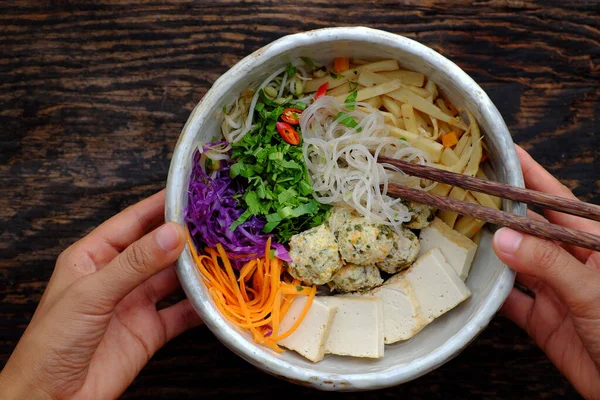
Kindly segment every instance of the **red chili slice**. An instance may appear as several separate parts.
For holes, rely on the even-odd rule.
[[[317,99],[325,95],[329,85],[328,81],[318,88],[315,99]]]
[[[285,122],[291,125],[295,125],[299,124],[299,116],[302,112],[303,111],[297,108],[286,108],[281,115],[281,119]]]
[[[277,122],[276,127],[281,137],[288,143],[292,145],[298,145],[300,142],[300,137],[298,133],[287,123],[283,122]]]

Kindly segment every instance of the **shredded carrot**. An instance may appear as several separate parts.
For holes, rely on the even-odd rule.
[[[255,341],[279,353],[284,351],[277,345],[277,341],[289,336],[298,328],[306,315],[316,294],[316,286],[302,286],[299,280],[290,278],[283,274],[282,262],[278,257],[270,258],[271,242],[267,241],[264,258],[256,258],[247,262],[236,275],[230,261],[230,257],[220,244],[214,248],[204,248],[205,254],[198,254],[188,231],[188,242],[193,259],[214,302],[215,306],[224,317],[240,328],[250,331]],[[290,329],[284,333],[279,332],[279,325],[289,310],[294,300],[299,295],[308,296],[307,302],[298,318]]]
[[[283,303],[280,312],[280,317],[279,322],[280,324],[291,306],[294,299],[294,295],[284,295],[283,299]]]
[[[334,58],[334,72],[336,73],[340,73],[345,71],[349,69],[350,65],[350,62],[349,57],[338,57]]]
[[[456,132],[452,131],[442,136],[442,143],[445,148],[450,148],[454,146],[458,143],[458,136]]]
[[[282,293],[285,294],[299,294],[308,295],[310,290],[310,287],[303,286],[299,285],[295,285],[284,283],[281,285]]]
[[[314,298],[316,294],[316,284],[311,288],[311,292],[308,298],[304,308],[298,319],[297,319],[292,327],[285,333],[278,336],[272,337],[271,340],[278,341],[283,339],[291,335],[300,325],[302,321],[308,312],[312,304]]]
[[[273,336],[277,336],[279,327],[280,319],[281,297],[281,289],[282,288],[278,289],[276,294],[272,313],[272,331],[271,335]]]

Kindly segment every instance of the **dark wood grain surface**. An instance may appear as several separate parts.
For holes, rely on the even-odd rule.
[[[60,251],[112,214],[164,187],[172,149],[189,112],[219,76],[247,54],[286,34],[327,26],[364,25],[402,34],[426,44],[456,62],[486,90],[503,115],[515,139],[584,201],[600,203],[600,132],[597,126],[600,114],[600,5],[594,1],[493,1],[471,2],[306,0],[302,1],[182,1],[162,2],[7,1],[0,4],[0,366],[5,363],[34,312]],[[496,399],[578,398],[577,394],[526,335],[500,315],[461,355],[427,376],[402,386],[377,392],[347,395],[351,398],[401,397],[417,399],[451,398]],[[261,398],[294,393],[323,398],[330,395],[295,386],[261,373],[223,347],[204,326],[186,333],[158,352],[123,397],[132,399],[216,397]]]

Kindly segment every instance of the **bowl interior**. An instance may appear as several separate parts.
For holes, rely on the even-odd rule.
[[[310,32],[283,38],[247,57],[219,79],[192,113],[177,144],[169,175],[167,201],[167,219],[183,223],[183,211],[187,203],[187,189],[193,151],[199,142],[210,141],[213,136],[220,135],[220,121],[217,115],[223,106],[232,102],[249,86],[256,86],[274,70],[301,56],[307,56],[324,63],[336,56],[348,56],[370,60],[396,58],[403,68],[423,73],[435,82],[441,92],[460,108],[469,108],[477,118],[489,149],[496,179],[517,186],[522,186],[519,164],[506,127],[498,112],[482,89],[455,65],[430,49],[403,37],[365,28],[338,28]],[[316,365],[289,350],[281,355],[253,344],[250,337],[223,319],[215,308],[193,263],[188,248],[178,262],[178,272],[185,291],[208,326],[223,343],[246,360],[272,374],[303,384],[330,390],[359,390],[379,388],[401,383],[419,376],[437,367],[457,354],[486,326],[504,300],[512,285],[515,276],[494,254],[491,247],[491,233],[485,232],[466,284],[472,292],[472,297],[447,314],[436,320],[409,341],[386,346],[384,359],[373,360],[334,356],[328,356]],[[524,209],[506,201],[503,209],[523,215]]]

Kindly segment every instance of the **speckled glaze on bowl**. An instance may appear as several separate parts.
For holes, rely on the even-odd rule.
[[[193,111],[184,127],[174,151],[167,182],[166,219],[183,224],[183,213],[187,203],[187,191],[193,151],[199,142],[209,141],[215,135],[220,134],[219,110],[226,104],[232,103],[244,89],[252,85],[258,85],[268,74],[300,56],[307,56],[326,63],[336,56],[349,56],[364,59],[397,59],[403,68],[423,73],[436,82],[440,90],[458,107],[467,107],[474,113],[484,133],[497,179],[515,186],[524,186],[520,166],[511,137],[501,116],[484,91],[459,67],[433,50],[410,39],[386,32],[363,27],[322,29],[286,36],[258,50],[241,61],[219,78]],[[485,233],[466,284],[472,292],[472,297],[447,314],[436,320],[409,341],[386,346],[384,358],[376,360],[329,356],[315,365],[290,350],[281,355],[254,344],[250,336],[232,325],[220,315],[207,292],[187,247],[178,261],[177,268],[180,281],[187,296],[208,327],[222,343],[245,360],[268,373],[294,383],[324,390],[349,391],[373,390],[401,384],[428,373],[459,354],[488,324],[506,298],[513,285],[515,274],[498,260],[491,248],[491,233]],[[502,208],[516,214],[525,215],[525,207],[505,201]]]

